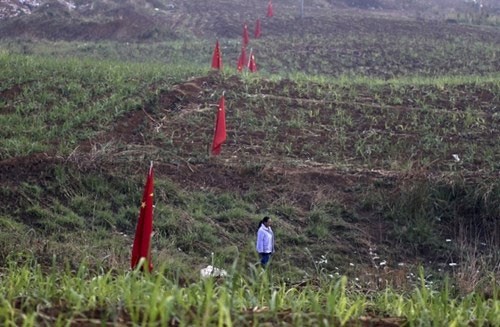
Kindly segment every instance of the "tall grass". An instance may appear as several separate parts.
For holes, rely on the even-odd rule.
[[[492,298],[485,298],[479,294],[471,294],[463,298],[456,297],[446,283],[441,289],[434,289],[423,283],[407,294],[399,294],[389,289],[374,296],[370,296],[348,289],[346,276],[301,286],[287,283],[270,271],[255,270],[242,274],[240,264],[235,264],[229,276],[223,279],[211,278],[201,279],[182,285],[168,278],[171,267],[163,266],[154,273],[145,275],[138,271],[130,272],[111,271],[98,273],[89,270],[83,261],[76,271],[54,266],[48,271],[43,271],[36,261],[31,260],[24,264],[16,264],[14,260],[0,272],[0,288],[1,300],[0,321],[4,326],[17,325],[25,326],[81,324],[90,323],[111,324],[203,326],[221,325],[228,326],[236,325],[251,326],[267,323],[275,323],[295,326],[306,325],[347,325],[370,321],[369,315],[375,312],[392,317],[396,322],[412,325],[446,325],[465,326],[472,324],[479,326],[497,325],[500,307],[497,288]]]

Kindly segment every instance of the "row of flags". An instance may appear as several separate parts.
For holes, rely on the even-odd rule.
[[[238,58],[237,65],[237,71],[242,72],[245,66],[251,72],[256,72],[257,68],[256,66],[255,57],[252,49],[248,58],[248,63],[246,56],[246,48],[249,43],[248,29],[245,23],[244,28],[241,52]],[[220,44],[218,39],[216,42],[213,53],[212,58],[211,68],[218,70],[223,70],[222,53],[220,49]],[[255,38],[260,37],[261,33],[261,26],[259,18],[256,24]]]
[[[243,27],[242,42],[242,46],[240,55],[237,62],[237,71],[242,72],[245,66],[251,72],[256,72],[257,68],[255,60],[255,55],[253,54],[253,50],[250,50],[250,54],[247,62],[246,53],[246,47],[248,46],[250,38],[249,37],[248,27],[246,22]],[[212,62],[211,66],[213,69],[222,70],[223,66],[222,59],[222,54],[220,48],[219,40],[216,40],[216,43],[212,57]],[[254,33],[254,38],[260,38],[262,31],[261,22],[259,18],[256,21]],[[267,12],[266,16],[270,18],[274,16],[274,12],[271,0],[269,0],[268,5]]]
[[[151,241],[153,230],[154,188],[154,177],[153,162],[151,162],[145,184],[141,203],[139,216],[134,237],[131,256],[131,268],[136,270],[139,266],[141,270],[150,272],[154,269],[151,254]],[[211,150],[211,155],[218,155],[221,153],[222,145],[226,140],[225,101],[224,93],[219,100],[215,121],[214,134]],[[257,68],[254,55],[251,49],[247,61],[246,48],[249,43],[248,27],[245,23],[243,31],[243,36],[241,52],[237,64],[237,69],[240,73],[245,66],[251,72],[256,72]],[[212,59],[212,68],[220,70],[223,67],[219,41],[217,39]],[[262,32],[260,19],[257,19],[254,34],[254,38],[259,38]],[[271,0],[269,0],[267,11],[267,17],[273,17],[274,13]]]
[[[261,23],[260,19],[257,19],[256,21],[254,33],[254,38],[260,38],[262,32]],[[248,27],[246,23],[244,24],[243,33],[243,46],[246,47],[249,43],[249,36]]]

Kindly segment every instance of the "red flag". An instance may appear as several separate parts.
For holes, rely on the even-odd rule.
[[[255,38],[259,38],[261,35],[261,24],[260,19],[257,19],[255,29],[254,36]]]
[[[215,126],[214,137],[212,145],[212,155],[216,155],[220,154],[222,145],[226,139],[226,133],[225,110],[225,100],[223,95],[219,101],[219,104],[217,113]]]
[[[214,50],[212,59],[212,63],[211,67],[214,69],[216,69],[221,70],[223,65],[222,64],[222,59],[220,49],[219,42],[217,39],[216,44]]]
[[[274,15],[272,4],[271,0],[270,0],[268,4],[267,13],[267,17],[273,17]]]
[[[255,58],[252,50],[250,53],[248,65],[248,68],[250,72],[256,72],[257,70],[255,59]]]
[[[248,29],[247,24],[244,24],[243,35],[243,46],[245,47],[249,44],[249,40]]]
[[[140,210],[139,218],[136,229],[134,241],[132,249],[131,264],[132,269],[136,268],[141,258],[145,258],[148,269],[151,272],[153,268],[151,257],[151,241],[153,222],[153,191],[154,187],[153,174],[153,164],[152,161],[148,174],[143,194]]]
[[[245,65],[246,61],[246,51],[244,46],[242,46],[241,51],[241,53],[238,59],[237,68],[238,72],[241,72],[243,69]]]

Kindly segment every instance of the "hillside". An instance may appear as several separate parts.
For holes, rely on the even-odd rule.
[[[299,17],[296,3],[274,0],[274,18],[266,17],[267,1],[10,1],[0,3],[0,325],[47,326],[139,326],[257,326],[498,326],[500,278],[500,36],[496,2],[473,3],[460,1],[320,0],[306,2],[304,17]],[[154,162],[154,233],[151,246],[154,268],[152,274],[130,270],[130,253],[149,162]],[[277,247],[268,270],[260,269],[254,245],[258,221],[270,215]],[[225,96],[227,137],[219,156],[209,155],[218,101]],[[244,23],[251,33],[248,49],[256,56],[257,72],[236,71]],[[209,68],[216,39],[220,42],[224,69],[219,71]],[[229,275],[204,279],[199,273],[209,265],[224,269]],[[252,35],[258,18],[263,25],[260,39]]]
[[[239,32],[238,23],[249,19],[253,20],[256,16],[255,8],[266,6],[257,0],[238,3],[231,1],[208,1],[188,2],[151,0],[131,1],[108,0],[104,1],[81,0],[77,1],[55,0],[3,0],[0,4],[0,38],[22,38],[76,41],[118,40],[122,41],[156,42],[168,39],[183,39],[189,37],[236,37]],[[495,1],[483,0],[479,2],[457,0],[437,1],[418,0],[414,1],[374,0],[314,0],[305,4],[304,15],[310,22],[315,17],[329,12],[333,14],[343,11],[351,11],[366,10],[359,13],[358,18],[364,15],[395,16],[438,22],[447,21],[457,23],[498,26],[500,22],[500,5]],[[280,17],[275,20],[278,25],[269,27],[282,30],[287,21],[300,15],[298,4],[289,4],[284,1],[276,1],[275,6],[283,9]],[[338,32],[345,33],[344,27],[350,31],[351,24],[329,22],[328,27],[342,28]]]
[[[76,9],[54,2],[0,23],[2,50],[0,54],[0,189],[3,204],[0,210],[0,262],[32,255],[47,266],[55,260],[76,267],[85,259],[94,267],[126,269],[143,183],[150,160],[155,162],[156,190],[154,258],[169,265],[186,279],[196,278],[198,269],[208,263],[213,252],[219,265],[227,267],[238,257],[247,264],[256,260],[253,245],[256,225],[263,215],[273,216],[278,242],[275,271],[294,279],[339,272],[360,279],[360,288],[409,285],[408,276],[421,264],[437,275],[452,274],[464,290],[478,286],[488,273],[499,274],[500,212],[500,110],[500,41],[498,27],[449,24],[442,20],[418,20],[391,9],[365,10],[318,1],[314,7],[308,7],[304,19],[297,17],[296,7],[275,1],[276,17],[264,18],[266,3],[250,2],[171,3],[144,1],[134,6],[105,1],[100,4],[81,1]],[[237,74],[233,66],[239,53],[243,21],[253,22],[257,17],[263,18],[264,37],[251,41],[258,60],[259,74]],[[223,91],[227,102],[228,139],[219,157],[208,156],[216,104]],[[207,71],[215,38],[221,39],[226,67],[223,73]],[[471,263],[485,271],[467,276]]]

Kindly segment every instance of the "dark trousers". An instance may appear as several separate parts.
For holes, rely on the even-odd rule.
[[[259,253],[261,265],[263,266],[267,266],[265,265],[269,262],[271,255],[271,253]]]

